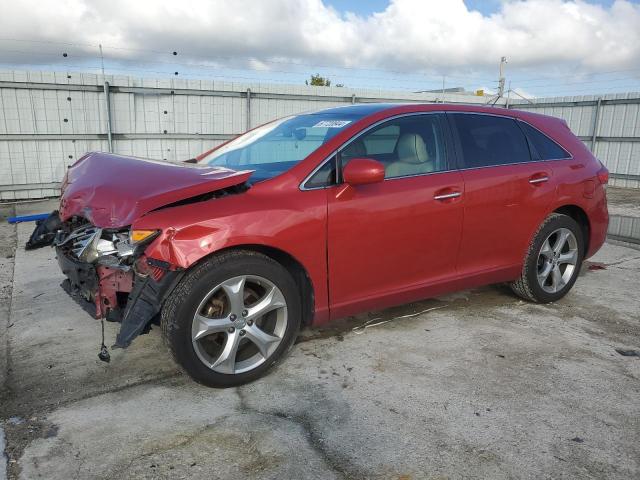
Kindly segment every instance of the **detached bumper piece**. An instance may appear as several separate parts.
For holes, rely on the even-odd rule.
[[[62,288],[86,311],[93,316],[97,318],[97,310],[95,305],[94,294],[98,288],[98,278],[94,265],[76,260],[67,256],[57,248],[56,251],[58,263],[63,274],[67,277],[62,284]]]
[[[177,271],[163,270],[158,267],[152,267],[149,273],[144,275],[136,274],[133,289],[129,296],[119,333],[112,348],[127,348],[131,343],[147,326],[160,311],[164,301],[183,276],[184,271]]]
[[[36,227],[25,246],[25,250],[31,250],[51,245],[55,239],[56,233],[62,226],[58,211],[53,211],[47,218],[36,222]]]

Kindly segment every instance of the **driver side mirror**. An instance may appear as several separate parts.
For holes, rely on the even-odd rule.
[[[385,170],[384,165],[380,162],[372,159],[364,158],[354,158],[349,161],[343,170],[343,178],[346,183],[352,186],[362,185],[382,182],[385,177]]]

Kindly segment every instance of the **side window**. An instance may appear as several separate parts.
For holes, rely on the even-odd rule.
[[[531,157],[525,136],[514,119],[490,115],[453,113],[452,115],[461,146],[462,162],[464,168],[472,168],[519,163],[531,161]]]
[[[310,189],[311,188],[316,188],[325,187],[334,184],[336,181],[336,167],[335,169],[336,162],[335,156],[328,161],[316,172],[313,175],[304,185],[304,188]]]
[[[532,154],[536,160],[550,160],[570,158],[572,156],[556,143],[540,131],[525,122],[519,122],[529,141],[532,148]]]
[[[394,152],[400,133],[399,125],[389,125],[375,131],[371,134],[366,136],[363,140],[366,150],[370,154],[391,154]]]
[[[423,114],[397,118],[384,123],[357,138],[343,149],[340,154],[340,158],[343,168],[353,158],[370,158],[381,162],[385,167],[386,174],[384,178],[391,178],[416,175],[449,170],[449,166],[445,146],[442,114]]]

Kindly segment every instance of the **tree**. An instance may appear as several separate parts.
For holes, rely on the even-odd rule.
[[[310,80],[306,80],[305,83],[306,85],[317,86],[325,86],[329,87],[331,84],[331,82],[329,78],[325,78],[321,76],[318,73],[314,75],[312,73]]]

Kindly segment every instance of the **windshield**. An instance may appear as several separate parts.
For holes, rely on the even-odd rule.
[[[320,113],[318,114],[306,114],[280,119],[257,128],[235,139],[203,158],[200,162],[213,166],[227,167],[236,170],[256,170],[251,178],[251,182],[269,179],[286,171],[301,161],[339,132],[361,117],[353,114]]]

